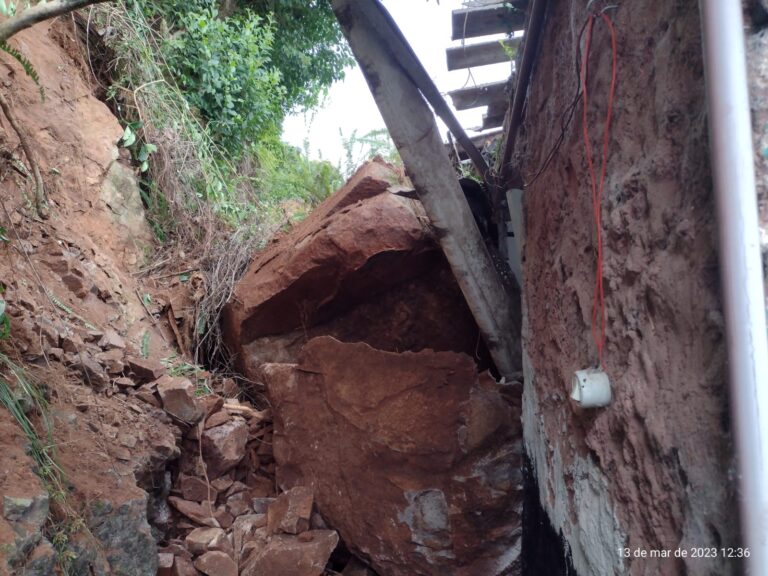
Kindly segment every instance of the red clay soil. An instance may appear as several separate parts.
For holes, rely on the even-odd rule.
[[[33,63],[45,90],[45,101],[17,62],[4,53],[0,58],[0,78],[5,96],[36,152],[51,205],[50,220],[39,220],[34,208],[31,186],[18,176],[7,176],[0,184],[0,221],[10,241],[0,246],[0,273],[12,334],[1,350],[40,382],[50,401],[57,461],[64,473],[69,504],[93,523],[91,531],[108,530],[108,524],[98,527],[99,517],[128,503],[131,517],[148,546],[155,542],[146,523],[146,491],[160,485],[166,461],[178,454],[168,416],[135,398],[130,398],[113,383],[124,369],[123,355],[138,352],[147,333],[150,355],[156,360],[174,353],[147,315],[136,292],[147,292],[133,276],[153,243],[143,218],[128,225],[102,197],[102,185],[118,157],[117,143],[123,130],[105,105],[93,96],[90,77],[69,19],[58,19],[19,33],[9,42]],[[34,483],[31,460],[20,452],[25,439],[2,408],[3,447],[0,451],[0,495],[42,487]],[[3,118],[4,145],[19,158],[24,158],[14,132]],[[4,522],[0,522],[1,545],[12,545],[13,541]],[[106,539],[100,544],[107,554],[112,552]],[[4,378],[13,380],[4,367]]]

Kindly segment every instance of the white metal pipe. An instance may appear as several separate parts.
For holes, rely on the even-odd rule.
[[[720,265],[729,365],[732,423],[735,434],[739,472],[741,524],[743,545],[749,548],[750,555],[745,564],[750,576],[768,576],[768,343],[759,239],[753,151],[745,52],[745,41],[741,2],[733,0],[700,0],[703,23],[704,50],[709,116],[711,151],[718,218]]]

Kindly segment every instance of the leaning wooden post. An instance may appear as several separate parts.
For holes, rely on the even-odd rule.
[[[449,161],[432,113],[419,91],[387,47],[380,34],[365,16],[366,5],[372,5],[377,0],[332,0],[333,8],[356,58],[359,63],[385,122],[423,205],[436,231],[437,237],[498,369],[503,376],[510,376],[521,369],[519,294],[516,302],[506,293],[489,255]]]

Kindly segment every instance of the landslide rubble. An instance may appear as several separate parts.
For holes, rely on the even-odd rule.
[[[48,406],[23,406],[40,434],[49,415],[58,474],[42,471],[29,438],[5,409],[0,410],[0,574],[55,574],[65,563],[70,575],[171,576],[270,576],[501,575],[516,570],[519,544],[519,407],[491,376],[493,367],[473,319],[419,202],[397,193],[411,188],[406,178],[382,161],[370,162],[301,223],[257,253],[224,312],[223,333],[247,387],[188,363],[190,319],[204,289],[200,275],[157,274],[146,257],[154,250],[134,172],[117,147],[123,129],[103,104],[91,95],[90,75],[70,26],[60,21],[41,23],[15,37],[38,68],[48,98],[42,103],[36,88],[13,62],[2,70],[14,108],[34,139],[52,207],[50,221],[39,220],[15,181],[4,179],[0,223],[8,232],[0,269],[13,338],[0,344],[6,375],[13,361],[40,390]]]
[[[347,548],[379,575],[502,575],[518,570],[521,528],[521,439],[519,402],[510,399],[520,386],[500,387],[486,369],[492,368],[471,315],[418,202],[397,194],[409,185],[386,163],[374,160],[361,168],[343,188],[322,204],[303,222],[255,256],[224,314],[224,334],[240,368],[258,391],[265,387],[274,419],[273,447],[278,490],[310,489],[322,518],[340,534]]]
[[[13,37],[38,69],[47,97],[41,102],[37,88],[12,61],[0,70],[8,98],[35,146],[51,204],[50,220],[39,220],[18,180],[4,178],[0,222],[10,240],[1,244],[0,277],[11,337],[0,343],[2,373],[41,440],[36,447],[8,410],[0,407],[0,575],[52,575],[63,571],[76,576],[297,574],[291,566],[302,566],[303,574],[320,576],[339,538],[316,514],[311,493],[302,495],[302,515],[310,509],[311,525],[278,520],[275,528],[267,533],[267,518],[276,495],[270,411],[245,401],[233,380],[217,377],[189,363],[179,331],[188,328],[189,309],[194,309],[201,287],[199,275],[181,281],[176,274],[152,274],[152,263],[144,259],[154,249],[134,171],[116,146],[124,129],[101,101],[92,96],[90,74],[71,26],[60,20],[42,23]],[[23,395],[21,379],[41,392],[37,403]],[[51,451],[55,469],[42,469],[40,451]],[[289,507],[271,512],[274,519],[295,509],[289,496]],[[12,151],[18,144],[9,132],[4,143]]]

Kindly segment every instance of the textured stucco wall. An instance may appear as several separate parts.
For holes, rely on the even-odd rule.
[[[638,0],[611,12],[618,32],[619,82],[602,214],[608,331],[604,365],[613,385],[614,401],[607,409],[581,410],[568,399],[572,371],[595,364],[591,327],[596,241],[588,175],[581,135],[581,103],[561,148],[548,170],[525,192],[524,301],[525,394],[523,415],[526,445],[535,465],[542,503],[554,525],[566,537],[578,574],[689,575],[737,574],[739,563],[726,559],[619,558],[618,547],[651,551],[733,546],[738,543],[733,459],[728,411],[722,314],[719,295],[715,217],[709,164],[699,12],[696,1]],[[544,36],[528,97],[526,117],[515,158],[526,180],[536,173],[559,135],[562,113],[572,100],[577,85],[575,63],[587,2],[550,2]],[[590,65],[590,132],[598,149],[610,73],[610,45],[606,28],[596,24]]]

